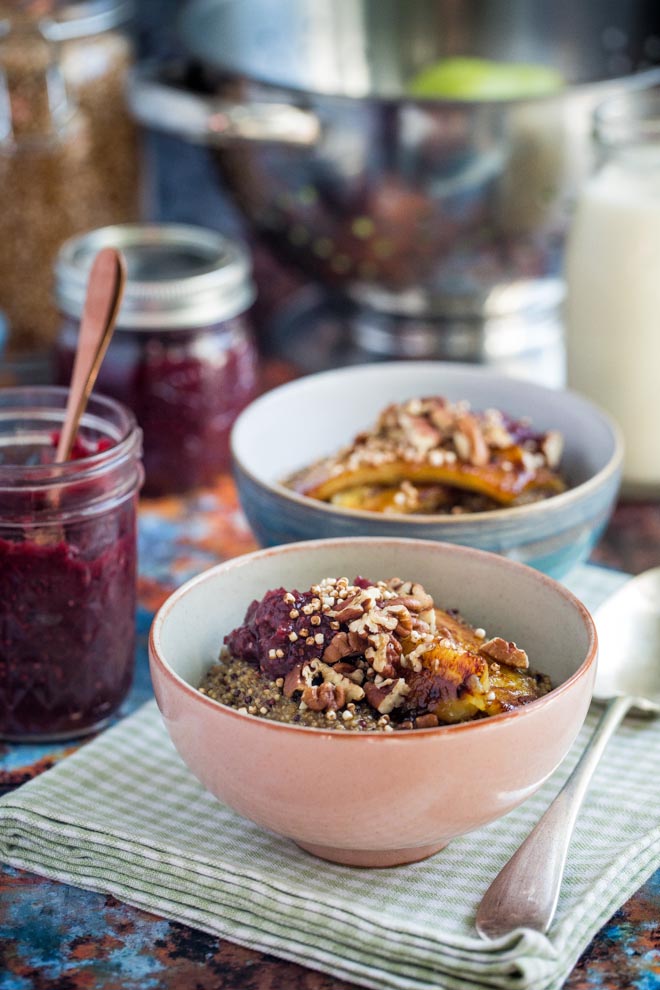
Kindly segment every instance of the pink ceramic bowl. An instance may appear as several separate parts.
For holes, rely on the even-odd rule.
[[[595,627],[585,607],[563,587],[539,572],[496,555],[454,545],[415,540],[362,538],[313,541],[271,548],[228,561],[194,578],[172,594],[155,616],[150,637],[150,665],[157,701],[173,742],[186,764],[208,790],[243,816],[294,841],[313,854],[340,863],[362,866],[386,866],[419,860],[439,850],[452,839],[502,816],[530,796],[562,761],[582,725],[591,698],[597,651]],[[335,732],[276,723],[237,712],[200,694],[195,688],[218,654],[225,634],[241,622],[248,604],[273,587],[306,588],[326,576],[361,575],[376,579],[395,576],[422,582],[439,606],[459,608],[469,621],[525,646],[533,667],[550,675],[554,688],[548,695],[515,711],[473,723],[396,733]]]

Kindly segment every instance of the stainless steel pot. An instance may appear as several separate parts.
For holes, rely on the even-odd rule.
[[[562,242],[576,189],[591,167],[590,120],[595,105],[610,94],[658,81],[660,70],[649,67],[655,4],[641,0],[610,0],[581,4],[568,0],[313,0],[192,0],[183,11],[180,36],[200,66],[194,87],[169,83],[163,70],[144,67],[133,78],[130,103],[141,121],[213,146],[226,179],[252,225],[305,272],[375,310],[404,315],[486,319],[556,306],[562,295],[560,268]],[[487,102],[416,100],[406,95],[407,82],[421,67],[457,53],[553,65],[568,83],[560,93],[540,99]]]

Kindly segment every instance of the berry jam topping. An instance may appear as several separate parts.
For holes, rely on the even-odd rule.
[[[230,653],[258,666],[263,674],[272,679],[285,676],[296,665],[320,658],[335,632],[331,624],[332,620],[322,609],[320,597],[312,590],[301,592],[296,590],[289,592],[282,587],[268,592],[261,601],[253,601],[246,613],[244,624],[225,637],[225,643]]]

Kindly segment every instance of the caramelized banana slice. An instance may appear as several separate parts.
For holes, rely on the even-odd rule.
[[[435,609],[437,643],[419,658],[419,670],[407,670],[405,677],[409,690],[405,700],[404,712],[435,714],[440,724],[450,724],[501,713],[540,697],[552,688],[548,677],[532,673],[525,669],[496,662],[479,653],[484,644],[483,630],[478,631],[468,624],[459,614]]]
[[[379,512],[481,511],[491,507],[466,496],[472,493],[490,501],[494,507],[520,504],[562,492],[566,487],[556,469],[561,456],[562,438],[558,432],[534,433],[527,421],[514,421],[495,409],[473,414],[465,402],[451,403],[440,396],[423,399],[413,399],[384,408],[373,429],[360,433],[351,445],[297,473],[285,482],[289,487],[309,497],[350,507]],[[434,508],[418,493],[434,488],[448,493],[447,507],[441,502]]]
[[[468,720],[484,710],[486,696],[489,690],[488,664],[481,656],[444,637],[420,657],[421,669],[407,671],[405,679],[409,689],[405,702],[405,708],[414,711],[421,711],[436,714],[440,722],[454,722]]]
[[[489,716],[503,712],[527,703],[546,694],[552,688],[549,679],[544,675],[538,675],[524,670],[491,663],[489,667],[490,688],[484,713]]]
[[[402,459],[374,464],[362,463],[352,469],[344,465],[337,473],[329,463],[325,472],[319,464],[316,470],[292,479],[292,487],[302,494],[324,501],[334,500],[344,491],[377,486],[395,488],[405,480],[418,485],[441,484],[482,494],[505,506],[513,504],[523,493],[540,490],[555,494],[564,490],[564,484],[554,472],[545,467],[527,468],[524,461],[501,460],[480,466],[458,461],[436,465],[426,462],[412,463]]]
[[[332,496],[329,500],[332,504],[346,508],[377,512],[388,514],[394,513],[409,514],[428,514],[452,508],[453,502],[450,489],[442,485],[414,485],[405,481],[399,486],[372,486],[364,485],[346,488]]]

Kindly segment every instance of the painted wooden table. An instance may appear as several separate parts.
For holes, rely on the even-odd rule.
[[[232,990],[349,990],[347,983],[236,945],[119,903],[115,898],[84,891],[7,868],[0,875],[0,990]],[[253,540],[241,515],[231,479],[223,476],[214,489],[183,499],[166,499],[142,504],[140,521],[139,644],[136,682],[123,713],[134,708],[151,695],[146,660],[145,641],[152,613],[175,586],[207,566],[254,548]],[[660,990],[660,871],[609,921],[584,954],[566,984],[566,990],[597,990],[601,988]],[[660,504],[624,504],[619,507],[594,558],[598,562],[635,573],[660,563]],[[10,789],[41,773],[72,750],[61,746],[5,746],[0,752],[0,789]]]

